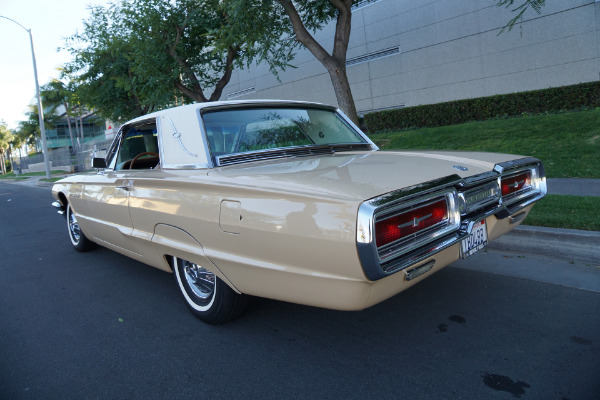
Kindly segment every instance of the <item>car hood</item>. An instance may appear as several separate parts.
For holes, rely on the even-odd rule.
[[[212,179],[228,181],[235,185],[272,190],[363,200],[372,198],[391,191],[415,185],[456,174],[463,178],[491,171],[496,163],[522,158],[521,156],[491,153],[469,152],[411,151],[373,151],[369,152],[338,153],[327,156],[276,159],[217,168],[208,173]]]

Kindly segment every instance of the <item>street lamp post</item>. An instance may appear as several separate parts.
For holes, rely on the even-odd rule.
[[[28,29],[16,21],[10,18],[4,16],[0,16],[0,17],[10,21],[16,24],[28,32],[30,40],[32,58],[35,82],[37,98],[38,108],[38,115],[41,134],[42,140],[42,148],[44,160],[46,177],[47,179],[51,179],[51,173],[48,159],[48,155],[45,128],[44,123],[42,103],[40,94],[40,90],[38,80],[37,68],[32,35],[31,29]]]

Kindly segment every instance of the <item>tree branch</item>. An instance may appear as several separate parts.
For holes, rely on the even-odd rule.
[[[212,94],[210,97],[209,101],[216,101],[220,99],[222,92],[224,88],[230,81],[233,70],[233,62],[239,55],[239,48],[230,46],[228,50],[225,67],[225,71],[223,75],[219,81],[218,81]]]
[[[208,101],[205,97],[202,92],[198,93],[193,90],[190,89],[182,83],[180,79],[177,79],[174,83],[175,87],[182,93],[195,101],[202,102],[204,102]]]
[[[291,0],[277,0],[280,5],[284,8],[284,10],[290,19],[297,40],[301,43],[325,66],[332,65],[332,57],[314,38],[308,31],[304,25],[296,9]]]
[[[334,46],[332,56],[339,64],[345,67],[346,57],[351,29],[351,20],[352,16],[351,11],[352,0],[329,0],[332,5],[338,9],[338,15],[334,40]]]
[[[174,43],[167,46],[167,52],[180,66],[183,70],[186,76],[190,81],[192,85],[192,89],[191,90],[184,86],[180,79],[178,79],[175,84],[177,88],[181,90],[184,94],[197,101],[204,102],[208,101],[204,95],[202,87],[189,63],[179,56],[176,50],[177,46],[181,40],[183,28],[179,27],[176,27],[176,38]],[[185,87],[185,91],[181,89]]]

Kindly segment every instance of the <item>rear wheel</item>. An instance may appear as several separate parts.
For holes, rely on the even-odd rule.
[[[84,252],[92,249],[96,246],[94,242],[90,241],[81,230],[78,222],[75,215],[72,210],[69,203],[67,206],[66,215],[69,237],[74,248],[78,251]]]
[[[246,295],[236,293],[226,284],[211,272],[204,268],[198,265],[185,260],[174,257],[174,275],[179,288],[190,311],[197,317],[208,323],[217,324],[223,323],[234,319],[243,313],[247,306],[248,299]]]

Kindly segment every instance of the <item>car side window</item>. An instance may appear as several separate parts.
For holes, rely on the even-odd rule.
[[[155,120],[151,121],[145,121],[140,124],[124,127],[122,133],[114,167],[116,170],[139,169],[153,169],[160,164],[157,131]]]

